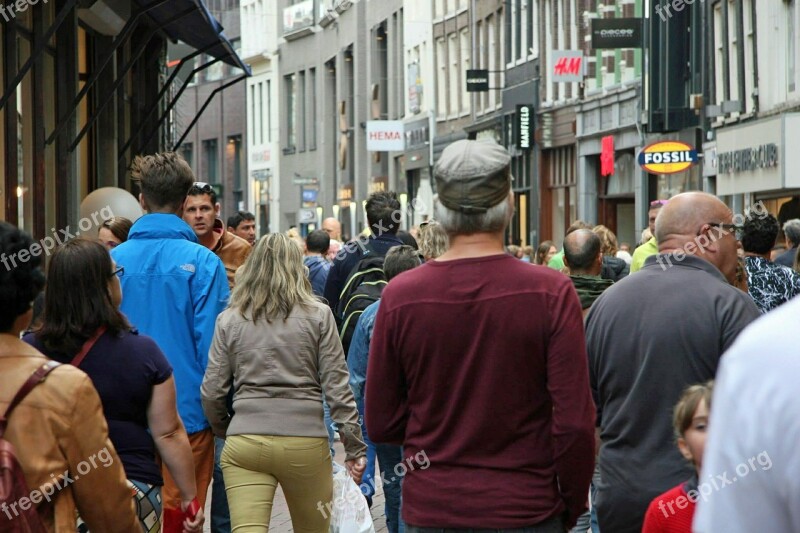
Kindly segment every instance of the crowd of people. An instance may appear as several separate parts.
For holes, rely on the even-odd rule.
[[[35,521],[41,531],[197,532],[208,519],[214,532],[268,532],[276,490],[283,489],[295,531],[327,533],[337,503],[332,493],[336,438],[344,446],[344,465],[370,505],[379,485],[384,491],[386,524],[391,533],[475,530],[578,533],[798,531],[799,462],[791,447],[800,435],[800,403],[790,391],[800,372],[789,343],[800,284],[797,268],[800,220],[779,218],[756,206],[737,216],[714,195],[693,191],[650,203],[649,223],[637,248],[621,243],[608,227],[575,220],[560,243],[545,239],[537,247],[508,245],[506,238],[515,206],[508,150],[492,142],[464,140],[448,145],[434,167],[437,193],[431,218],[407,231],[400,227],[401,204],[394,192],[374,192],[365,203],[367,227],[363,236],[343,240],[340,221],[331,217],[303,236],[297,228],[256,238],[254,215],[240,211],[223,222],[216,193],[175,152],[136,157],[131,169],[146,214],[134,222],[118,217],[102,222],[96,239],[76,238],[57,248],[46,266],[38,255],[0,272],[0,404],[7,405],[0,433],[23,469],[26,494],[0,493],[0,531]],[[0,223],[0,254],[17,254],[36,245],[29,236],[8,223]]]

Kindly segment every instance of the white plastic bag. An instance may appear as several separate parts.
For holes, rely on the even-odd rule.
[[[329,533],[375,533],[375,531],[367,501],[359,488],[342,465],[334,463],[333,484],[333,496],[331,518]]]

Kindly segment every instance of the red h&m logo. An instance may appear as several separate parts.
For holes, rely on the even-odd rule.
[[[583,57],[561,57],[556,63],[554,69],[555,75],[580,75]]]

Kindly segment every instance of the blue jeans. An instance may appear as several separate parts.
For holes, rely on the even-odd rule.
[[[565,527],[561,517],[553,517],[543,522],[530,527],[521,528],[499,529],[473,529],[467,528],[463,529],[447,528],[428,528],[406,525],[406,533],[565,533]]]
[[[366,469],[362,477],[360,488],[362,492],[366,497],[370,508],[372,503],[372,498],[375,494],[376,484],[374,479],[375,469],[376,451],[375,444],[368,438],[367,430],[363,416],[364,412],[364,398],[359,398],[356,403],[359,414],[359,419],[362,429],[362,437],[367,447],[366,457],[367,461]]]
[[[403,463],[402,446],[382,444],[376,444],[376,453],[382,481],[385,500],[385,509],[386,523],[389,533],[404,533],[405,527],[401,517],[401,501],[402,479],[394,470],[397,464]]]
[[[222,471],[220,465],[220,458],[226,440],[215,437],[215,451],[214,468],[212,486],[212,494],[210,514],[210,523],[212,533],[231,533],[231,526],[230,515],[225,487]]]
[[[323,396],[323,405],[324,421],[328,435],[329,446],[332,459],[335,455],[334,443],[335,437],[335,427],[336,427],[331,418],[330,412],[330,408],[326,401]]]

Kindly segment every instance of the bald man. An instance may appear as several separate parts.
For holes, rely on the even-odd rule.
[[[331,240],[341,241],[341,224],[336,218],[330,217],[323,220],[321,229],[327,233]]]
[[[638,275],[626,277],[604,292],[591,308],[586,320],[586,330],[591,384],[598,411],[597,422],[602,442],[599,455],[600,480],[595,501],[601,531],[620,533],[640,533],[647,506],[653,498],[693,477],[694,469],[681,455],[674,443],[671,412],[682,391],[689,385],[713,379],[721,355],[749,323],[759,317],[759,312],[750,296],[729,284],[735,279],[737,255],[737,229],[732,223],[732,214],[725,204],[712,195],[692,191],[674,197],[660,211],[654,225],[660,253],[648,258]]]
[[[579,229],[565,236],[563,244],[565,266],[569,269],[570,278],[578,294],[583,312],[584,318],[591,306],[604,291],[612,285],[613,281],[601,278],[603,262],[602,244],[598,235],[589,229]]]

